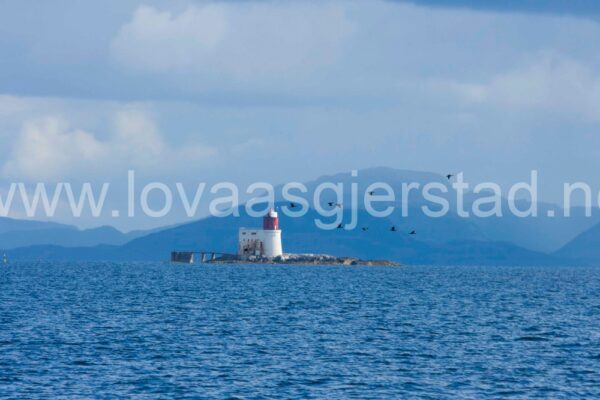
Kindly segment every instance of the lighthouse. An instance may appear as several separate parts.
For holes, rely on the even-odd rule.
[[[273,258],[283,256],[281,233],[279,224],[278,213],[271,208],[263,218],[263,229],[253,229],[239,228],[238,254],[241,258],[246,259],[253,257]]]
[[[263,217],[263,229],[264,251],[264,257],[271,258],[283,255],[281,236],[281,231],[279,228],[279,223],[278,214],[272,209]]]

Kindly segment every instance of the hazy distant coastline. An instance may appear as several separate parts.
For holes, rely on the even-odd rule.
[[[451,213],[443,218],[429,218],[420,212],[421,197],[410,198],[411,215],[407,219],[395,214],[386,218],[376,218],[358,209],[358,217],[361,224],[370,226],[366,233],[359,228],[349,231],[326,231],[316,228],[313,221],[319,216],[311,209],[303,218],[289,218],[284,215],[286,251],[298,253],[315,252],[365,259],[385,259],[410,264],[520,265],[548,265],[593,264],[600,261],[599,231],[600,227],[597,217],[586,217],[575,209],[571,218],[548,217],[544,211],[536,218],[493,217],[489,218],[461,218]],[[124,234],[111,227],[83,230],[71,226],[48,222],[28,221],[0,218],[0,246],[15,260],[156,261],[167,260],[173,248],[207,248],[228,252],[236,248],[237,229],[241,226],[253,226],[257,220],[245,214],[244,207],[239,208],[240,217],[210,217],[174,226]],[[444,181],[443,177],[430,174],[384,168],[360,170],[358,185],[365,187],[376,178],[397,187],[402,182],[424,177]],[[350,177],[347,172],[306,183],[310,192],[320,180],[348,181]],[[418,226],[419,235],[415,238],[388,232],[392,224],[403,232]],[[541,202],[538,206],[543,211],[556,207]],[[477,197],[471,193],[468,201],[474,201]],[[280,201],[275,207],[281,207],[287,204]]]

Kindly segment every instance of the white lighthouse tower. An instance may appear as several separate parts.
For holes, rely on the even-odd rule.
[[[263,229],[255,229],[239,228],[238,255],[243,259],[248,259],[254,257],[258,257],[273,258],[283,256],[281,233],[279,225],[278,213],[271,208],[263,219]]]
[[[283,255],[281,236],[281,231],[279,228],[279,224],[278,213],[271,209],[263,219],[264,257],[271,258],[277,257]]]

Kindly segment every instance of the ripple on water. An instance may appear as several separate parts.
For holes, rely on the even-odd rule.
[[[384,267],[244,266],[200,267],[147,264],[16,263],[0,271],[0,398],[111,397],[292,398],[500,398],[599,398],[600,324],[600,270],[590,268]]]

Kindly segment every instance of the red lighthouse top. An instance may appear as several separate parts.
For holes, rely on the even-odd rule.
[[[269,212],[265,216],[263,219],[263,229],[266,230],[279,230],[279,223],[278,214],[273,209],[269,209]]]

